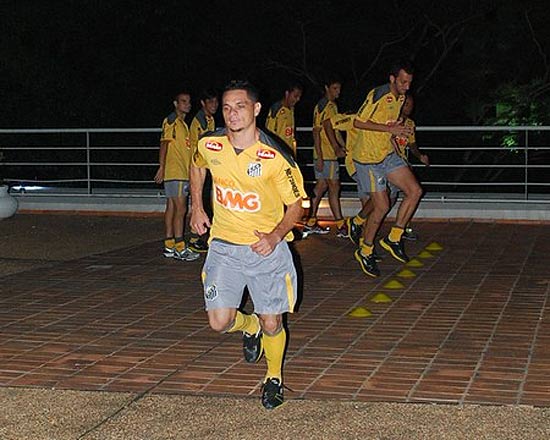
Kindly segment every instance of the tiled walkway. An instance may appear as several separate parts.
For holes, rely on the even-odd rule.
[[[422,267],[405,266],[386,256],[380,266],[384,276],[374,280],[363,275],[353,257],[353,244],[333,236],[314,236],[295,244],[303,270],[303,296],[298,312],[288,318],[290,334],[285,370],[288,398],[420,402],[524,404],[550,406],[550,268],[550,225],[463,223],[418,223],[421,242],[406,244],[409,255],[421,263]],[[80,259],[0,278],[0,385],[73,389],[214,395],[257,395],[265,364],[249,365],[242,360],[239,336],[216,334],[208,328],[203,308],[200,274],[201,262],[183,263],[160,258],[158,242],[129,249]],[[349,318],[348,313],[357,306],[367,307],[373,314],[367,318]],[[443,249],[421,259],[420,255],[432,241],[441,244]],[[391,303],[372,303],[371,297],[384,292],[394,299]],[[399,281],[404,287],[395,290],[386,286]]]

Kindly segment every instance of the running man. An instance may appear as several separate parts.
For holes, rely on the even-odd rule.
[[[301,98],[303,90],[301,84],[293,83],[285,90],[283,98],[271,106],[268,113],[266,121],[266,129],[278,136],[282,140],[292,149],[295,159],[297,156],[297,146],[295,136],[295,129],[294,108]]]
[[[287,148],[278,144],[255,125],[261,107],[256,89],[247,81],[232,81],[225,89],[222,99],[223,117],[227,127],[200,139],[191,167],[192,225],[200,235],[210,226],[210,246],[202,273],[205,304],[211,329],[223,333],[242,332],[244,357],[247,362],[257,362],[265,352],[267,371],[263,381],[261,402],[266,409],[276,408],[283,403],[283,386],[282,367],[286,341],[286,335],[281,315],[293,311],[296,302],[297,282],[296,272],[287,242],[292,239],[291,229],[302,216],[302,200],[306,195],[300,170]],[[206,167],[211,170],[214,187],[214,212],[212,225],[203,208],[202,193]],[[238,310],[246,286],[254,305],[254,314],[248,315]]]
[[[405,160],[395,153],[391,137],[398,136],[408,137],[413,130],[400,121],[400,111],[413,78],[413,68],[409,62],[399,62],[390,70],[389,83],[371,90],[358,113],[353,125],[359,130],[357,136],[357,147],[353,151],[353,158],[357,171],[357,178],[363,188],[368,188],[373,204],[373,211],[369,216],[363,232],[363,241],[355,253],[355,257],[366,274],[373,277],[380,275],[374,252],[374,240],[382,222],[390,207],[387,186],[388,181],[398,187],[404,194],[404,200],[400,205],[395,223],[387,237],[382,238],[379,242],[381,246],[400,262],[408,262],[402,239],[404,229],[414,212],[422,194],[422,189]]]
[[[214,116],[218,108],[218,98],[215,91],[207,89],[203,92],[200,100],[201,108],[197,113],[193,119],[190,126],[190,139],[192,151],[196,150],[199,138],[204,134],[215,130],[215,121]],[[202,237],[197,234],[191,226],[191,231],[189,241],[189,248],[195,252],[203,253],[208,250],[208,246],[206,236]],[[208,172],[206,177],[203,198],[206,207],[208,208],[207,213],[211,215],[211,178]]]
[[[338,236],[347,237],[347,229],[342,215],[340,201],[340,186],[338,157],[345,157],[344,141],[340,139],[336,144],[332,144],[323,127],[323,122],[339,112],[335,101],[341,93],[341,83],[337,80],[331,79],[326,82],[324,86],[325,93],[323,98],[318,102],[314,109],[313,119],[314,161],[314,169],[316,181],[309,217],[304,227],[304,232],[311,234],[327,234],[331,228],[322,228],[317,222],[317,213],[319,205],[324,194],[328,190],[329,203],[333,216],[336,221],[337,232]]]
[[[188,127],[184,119],[191,109],[191,98],[189,92],[183,91],[176,95],[173,102],[174,111],[163,120],[159,156],[159,167],[154,179],[157,184],[164,183],[165,194],[167,199],[164,217],[165,231],[164,250],[163,255],[168,258],[173,258],[184,261],[193,261],[199,258],[199,254],[187,248],[184,239],[184,227],[187,208],[187,201],[189,193],[189,169],[192,153]]]

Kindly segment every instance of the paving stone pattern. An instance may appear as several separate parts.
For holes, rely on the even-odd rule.
[[[373,280],[362,273],[353,257],[354,245],[333,235],[311,237],[293,244],[303,276],[299,310],[288,318],[289,340],[285,368],[286,398],[370,401],[550,405],[550,271],[547,264],[550,253],[549,226],[466,222],[418,223],[420,242],[406,244],[408,254],[422,262],[423,267],[404,266],[380,250],[382,277]],[[162,258],[158,243],[149,243],[130,248],[50,265],[0,278],[0,386],[226,396],[258,395],[265,368],[264,360],[253,366],[243,361],[239,335],[220,335],[209,329],[204,311],[200,275],[203,260],[187,263]],[[368,308],[373,316],[366,318],[350,318],[349,312],[359,306]],[[427,258],[418,257],[432,241],[444,247]],[[386,293],[394,301],[377,305],[369,300],[377,293]],[[389,281],[399,281],[404,288],[392,289],[385,287]],[[410,278],[397,275],[406,267],[416,275]]]

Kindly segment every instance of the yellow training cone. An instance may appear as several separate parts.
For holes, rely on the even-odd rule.
[[[431,258],[434,256],[431,253],[425,250],[425,251],[420,252],[419,257],[425,259]]]
[[[398,277],[405,278],[412,278],[416,277],[416,274],[413,272],[407,269],[402,269],[397,275]]]
[[[396,280],[391,280],[382,287],[389,289],[393,289],[395,290],[404,288],[404,286],[400,281]]]
[[[431,251],[441,251],[443,248],[440,244],[436,242],[433,242],[427,246],[426,249],[426,250]]]
[[[349,317],[360,318],[364,318],[372,316],[372,312],[370,312],[367,308],[359,306],[360,307],[355,307],[348,315]]]
[[[406,266],[418,268],[424,266],[424,263],[423,263],[419,260],[415,258],[412,258],[407,264],[406,262]]]
[[[375,303],[391,303],[393,300],[390,296],[384,293],[377,293],[369,300]]]

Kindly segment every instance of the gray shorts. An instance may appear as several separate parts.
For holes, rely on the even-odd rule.
[[[257,254],[247,245],[237,245],[214,239],[211,242],[202,272],[205,304],[206,311],[221,308],[229,308],[236,309],[240,306],[245,286],[247,286],[253,303],[255,313],[262,314],[280,314],[293,311],[296,302],[297,278],[290,249],[285,241],[280,242],[271,254],[266,257]]]
[[[323,169],[320,173],[314,166],[315,179],[319,180],[323,179],[328,180],[339,180],[339,164],[337,160],[323,160]]]
[[[357,175],[358,190],[360,193],[364,192],[369,193],[386,191],[388,181],[386,176],[393,171],[401,167],[408,166],[407,162],[402,158],[396,154],[392,153],[385,158],[382,162],[374,164],[365,164],[353,161],[357,169],[356,177]]]
[[[369,198],[370,196],[370,192],[365,192],[363,188],[361,187],[360,186],[357,177],[357,172],[354,173],[354,174],[350,176],[353,180],[353,181],[357,183],[357,188],[358,198],[361,199]]]
[[[187,197],[189,194],[189,180],[170,180],[164,182],[165,195],[169,198],[180,197]]]

